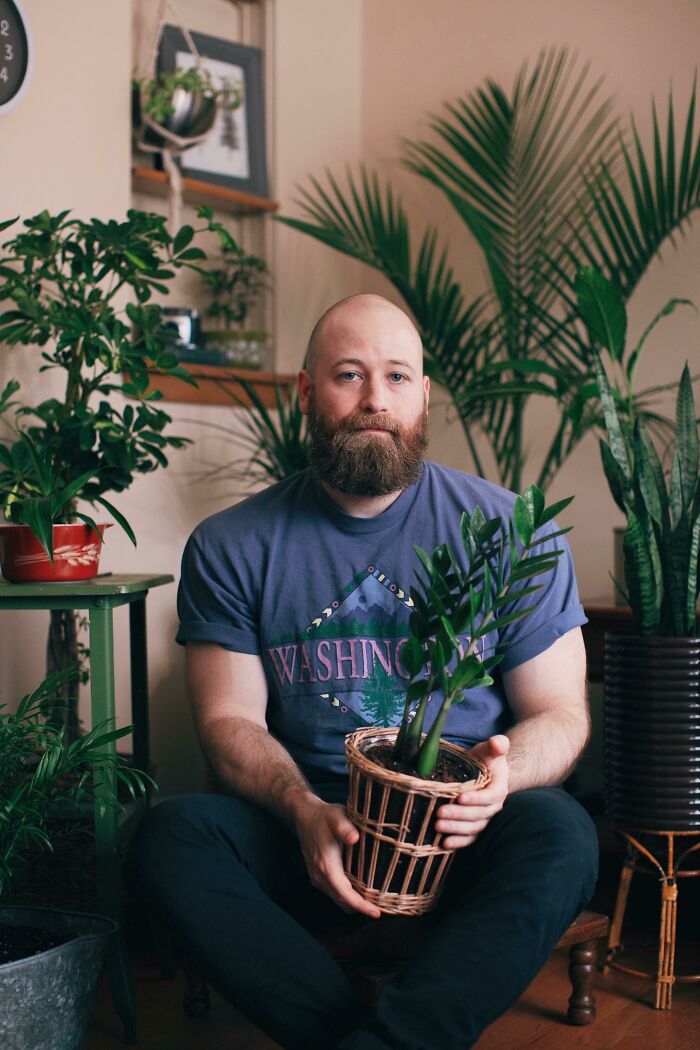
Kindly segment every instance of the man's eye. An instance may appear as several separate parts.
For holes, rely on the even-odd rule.
[[[403,374],[395,372],[390,375],[390,380],[391,378],[392,383],[400,383],[404,381],[406,377]]]
[[[346,372],[340,373],[338,378],[345,380],[351,380],[357,377],[358,373],[354,371],[344,371]]]

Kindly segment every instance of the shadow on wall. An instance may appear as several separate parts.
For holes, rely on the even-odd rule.
[[[151,674],[150,702],[151,758],[155,766],[154,776],[159,788],[158,800],[175,795],[202,792],[205,785],[205,763],[199,747],[186,690],[184,664],[184,649],[173,642],[169,648],[171,657],[167,662],[167,671],[157,679]],[[177,628],[177,617],[174,615],[167,617],[166,637],[174,638]]]

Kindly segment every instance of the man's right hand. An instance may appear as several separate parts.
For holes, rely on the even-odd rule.
[[[324,802],[315,796],[304,803],[295,814],[295,825],[303,856],[312,884],[328,896],[345,912],[357,911],[371,918],[379,918],[381,913],[378,907],[365,900],[353,888],[344,871],[343,864],[344,846],[358,842],[359,833],[348,817],[343,806]]]

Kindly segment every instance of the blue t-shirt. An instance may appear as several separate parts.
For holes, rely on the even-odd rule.
[[[409,634],[410,594],[418,564],[414,543],[431,553],[439,543],[447,543],[462,561],[465,557],[459,529],[461,513],[479,504],[486,517],[510,518],[515,497],[504,489],[473,476],[426,461],[420,481],[404,491],[389,509],[374,518],[348,516],[331,500],[311,471],[303,471],[202,522],[191,535],[184,553],[178,599],[180,625],[176,641],[215,643],[233,651],[261,655],[269,688],[267,716],[269,729],[313,781],[328,773],[345,773],[344,736],[362,725],[391,726],[400,723],[409,676],[401,663],[401,650]],[[559,547],[565,549],[554,572],[542,577],[543,589],[525,601],[536,606],[534,613],[485,636],[478,644],[481,656],[492,654],[497,643],[506,650],[492,686],[475,689],[450,710],[443,736],[466,747],[507,729],[513,722],[499,673],[535,657],[572,628],[587,622],[579,600],[569,547],[561,538],[541,544],[536,553]],[[432,695],[425,724],[428,729],[438,711],[442,694]],[[540,535],[557,529],[553,522]]]

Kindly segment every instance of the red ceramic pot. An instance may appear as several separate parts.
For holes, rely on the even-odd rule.
[[[53,525],[53,542],[54,558],[53,565],[28,525],[0,524],[0,567],[4,579],[14,582],[66,582],[88,580],[97,575],[102,541],[88,525],[79,523]],[[97,525],[102,534],[109,525]]]

